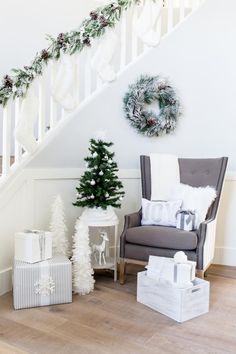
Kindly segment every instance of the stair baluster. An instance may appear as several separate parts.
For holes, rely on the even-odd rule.
[[[21,161],[22,153],[22,149],[20,145],[17,141],[18,140],[14,139],[15,149],[14,148],[15,154],[15,163],[19,163]],[[22,99],[20,98],[16,98],[15,105],[15,129],[17,125],[20,117],[20,110]],[[14,132],[13,133],[14,135]]]
[[[3,110],[3,136],[2,157],[2,176],[5,177],[8,175],[10,169],[10,165],[11,145],[11,140],[12,112],[12,101],[10,100],[7,104],[5,108]]]

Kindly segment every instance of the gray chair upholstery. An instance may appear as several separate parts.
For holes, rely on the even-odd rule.
[[[217,198],[209,209],[206,220],[200,226],[198,230],[189,232],[170,227],[158,226],[141,226],[141,211],[125,216],[125,223],[123,232],[121,236],[120,247],[120,251],[121,263],[132,261],[132,263],[142,261],[147,262],[149,255],[155,255],[168,257],[172,257],[179,250],[183,250],[187,255],[189,259],[197,262],[197,268],[201,270],[205,270],[203,260],[204,247],[208,224],[216,218],[221,193],[226,169],[228,158],[223,156],[222,158],[200,159],[179,159],[180,175],[180,182],[195,187],[200,187],[211,186],[215,188],[217,192]],[[150,158],[147,156],[141,156],[140,160],[141,164],[142,194],[143,198],[151,199],[151,177]]]

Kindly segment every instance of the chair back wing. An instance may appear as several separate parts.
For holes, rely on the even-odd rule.
[[[208,212],[207,218],[215,218],[218,208],[221,193],[225,174],[227,165],[228,159],[227,157],[222,157],[220,158],[195,159],[187,158],[179,158],[180,176],[180,182],[186,184],[190,185],[194,187],[202,187],[211,186],[215,188],[217,193],[217,197],[215,201],[212,205]],[[151,174],[150,157],[142,155],[140,158],[141,171],[142,189],[142,197],[150,200],[151,196]]]
[[[142,155],[141,157],[140,155],[141,176],[142,190],[142,197],[149,200],[151,199],[151,169],[150,158],[151,157]]]

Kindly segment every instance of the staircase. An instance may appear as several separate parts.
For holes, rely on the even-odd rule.
[[[21,109],[24,98],[10,98],[5,107],[0,107],[0,132],[2,132],[2,142],[0,139],[0,188],[8,181],[17,174],[17,171],[21,169],[52,139],[54,134],[65,125],[69,117],[73,112],[69,112],[65,110],[52,93],[52,89],[60,69],[61,62],[55,60],[50,62],[41,75],[34,79],[31,86],[38,100],[37,114],[35,118],[34,128],[33,132],[37,147],[33,152],[25,151],[16,139],[14,135],[15,128],[19,121],[21,113]],[[149,50],[153,48],[142,40],[134,28],[134,25],[140,17],[147,2],[152,2],[152,0],[143,0],[139,2],[130,0],[131,5],[123,12],[120,21],[118,21],[114,29],[114,33],[118,39],[117,45],[114,51],[112,63],[117,78],[125,70]],[[71,93],[78,103],[76,110],[82,105],[91,104],[93,98],[107,85],[95,69],[91,67],[91,61],[94,57],[94,55],[101,44],[102,39],[94,39],[91,44],[78,53],[73,54],[76,81]],[[201,6],[204,0],[156,0],[160,5],[161,8],[160,13],[154,24],[152,29],[159,38],[161,41],[168,35],[190,15]]]

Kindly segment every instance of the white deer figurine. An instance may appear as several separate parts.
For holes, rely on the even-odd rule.
[[[97,252],[99,255],[99,265],[102,265],[102,261],[103,259],[103,264],[106,264],[105,254],[106,244],[109,240],[107,234],[107,232],[101,232],[100,237],[101,235],[102,241],[103,242],[99,245],[93,244],[92,247],[92,254],[93,254],[96,261],[97,263]]]

